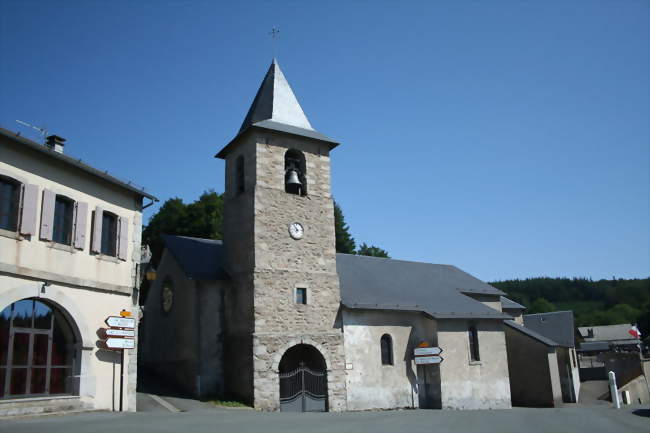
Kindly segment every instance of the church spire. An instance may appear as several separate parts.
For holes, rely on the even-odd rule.
[[[291,88],[279,66],[276,59],[274,58],[257,93],[253,102],[241,127],[240,132],[252,125],[258,122],[267,120],[279,123],[313,131],[312,127],[296,98]]]
[[[331,150],[340,143],[315,130],[311,125],[303,111],[279,66],[275,57],[269,68],[241,127],[236,137],[217,153],[216,157],[225,159],[230,150],[240,138],[249,130],[268,130],[318,140],[327,144]]]

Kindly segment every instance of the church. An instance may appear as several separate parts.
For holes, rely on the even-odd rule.
[[[236,399],[261,410],[304,411],[335,411],[404,408],[481,409],[512,407],[504,322],[513,316],[502,310],[502,292],[454,266],[343,254],[335,252],[334,207],[331,191],[330,159],[339,143],[312,128],[276,60],[273,60],[237,135],[215,155],[225,161],[223,241],[174,236],[165,236],[165,249],[146,301],[140,329],[140,365],[192,396]],[[415,355],[417,351],[434,354],[426,361]]]

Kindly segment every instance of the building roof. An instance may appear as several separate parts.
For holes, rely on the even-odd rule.
[[[548,346],[555,347],[560,345],[552,340],[538,333],[533,330],[519,324],[511,320],[505,320],[504,323],[508,326],[530,337],[535,339],[544,344]]]
[[[261,129],[281,132],[327,142],[332,149],[339,143],[313,129],[276,60],[274,58],[269,68],[236,137],[227,144],[215,157],[224,158],[235,141],[250,129]]]
[[[84,163],[81,160],[56,151],[48,147],[21,136],[17,133],[0,127],[0,136],[4,136],[19,144],[23,145],[32,150],[39,152],[74,168],[95,176],[134,193],[139,196],[148,198],[154,201],[159,201],[156,197],[144,191],[144,188],[139,188],[130,182],[123,181],[109,174],[105,171],[102,171]]]
[[[614,325],[579,327],[578,331],[583,339],[586,341],[604,341],[627,340],[638,340],[627,332],[632,328],[633,324],[617,324]],[[593,336],[590,336],[589,330],[593,330]]]
[[[527,308],[526,307],[504,296],[501,296],[500,300],[501,298],[502,309],[515,309],[524,310]]]
[[[189,279],[200,280],[224,280],[229,278],[223,267],[224,259],[224,255],[222,241],[218,240],[204,239],[191,237],[168,235],[163,235],[163,240],[167,249],[174,257]]]
[[[545,313],[523,315],[524,326],[556,342],[561,346],[568,347],[575,347],[575,332],[573,311],[560,311]]]
[[[337,271],[339,278],[342,302],[347,308],[416,311],[421,311],[435,318],[474,318],[507,319],[511,316],[487,306],[462,293],[479,294],[504,295],[501,291],[481,281],[453,266],[406,261],[374,257],[343,254],[337,254]]]

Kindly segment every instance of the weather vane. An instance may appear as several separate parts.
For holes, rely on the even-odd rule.
[[[277,44],[276,40],[279,39],[279,35],[280,31],[278,27],[273,27],[271,31],[267,34],[271,35],[272,41],[273,55],[275,59],[276,56],[276,44]]]

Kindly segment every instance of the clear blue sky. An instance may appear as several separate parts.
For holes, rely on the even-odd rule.
[[[163,200],[177,196],[190,203],[208,188],[223,192],[224,163],[212,156],[235,135],[274,54],[268,33],[273,26],[280,27],[279,62],[314,128],[342,142],[332,155],[333,193],[342,207],[355,239],[382,246],[395,258],[453,264],[486,280],[536,276],[647,277],[650,273],[649,3],[645,1],[530,1],[322,2],[106,1],[52,1],[0,0],[0,125],[32,134],[14,119],[37,123],[68,139],[66,152],[143,186]]]

